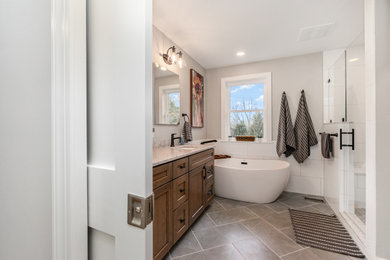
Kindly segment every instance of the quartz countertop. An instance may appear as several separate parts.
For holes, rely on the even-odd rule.
[[[190,155],[194,154],[213,148],[215,148],[215,143],[209,143],[207,144],[202,144],[204,145],[196,144],[178,145],[174,147],[159,147],[153,148],[153,166],[156,166],[172,161],[189,156]]]

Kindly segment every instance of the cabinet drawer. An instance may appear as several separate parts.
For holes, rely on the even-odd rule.
[[[173,216],[173,242],[175,243],[187,230],[189,226],[188,215],[188,201],[187,201],[174,211]]]
[[[188,172],[188,157],[185,158],[181,159],[180,159],[173,162],[173,178],[176,178]]]
[[[175,209],[178,207],[188,199],[188,174],[186,174],[174,180],[173,181],[173,208]]]
[[[172,180],[172,163],[166,163],[168,164],[161,165],[153,168],[153,189],[154,189]]]
[[[207,150],[191,156],[189,158],[189,170],[195,169],[196,168],[204,164],[209,161],[214,159],[214,150],[212,149],[208,149],[210,150]]]

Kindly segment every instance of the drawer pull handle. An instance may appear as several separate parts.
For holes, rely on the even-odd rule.
[[[206,179],[206,168],[204,165],[203,170],[203,179]]]
[[[179,219],[180,223],[184,223],[185,221],[185,219],[180,219],[180,221]]]
[[[179,192],[182,193],[186,190],[184,189],[180,189]]]
[[[180,165],[179,166],[180,169],[184,169],[185,167],[185,163],[184,163]]]

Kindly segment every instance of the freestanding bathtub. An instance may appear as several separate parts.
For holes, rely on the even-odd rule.
[[[217,196],[237,200],[258,203],[270,203],[277,199],[287,185],[290,175],[290,163],[280,160],[241,159],[235,158],[230,158],[228,159],[221,159],[215,160],[215,192]]]

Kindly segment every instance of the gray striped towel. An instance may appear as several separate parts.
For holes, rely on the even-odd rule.
[[[333,141],[330,136],[330,134],[323,132],[321,135],[321,151],[324,158],[329,159],[330,159],[333,153]]]
[[[183,139],[184,137],[184,142],[187,142],[192,141],[192,131],[190,123],[184,119],[184,123],[182,133]]]
[[[297,162],[300,163],[304,162],[310,155],[310,147],[317,144],[318,142],[317,138],[311,118],[308,109],[306,101],[304,92],[302,91],[300,100],[296,119],[294,129],[296,140],[297,145],[296,150],[293,155]]]
[[[281,103],[279,120],[278,133],[277,140],[276,151],[279,157],[283,154],[287,157],[291,155],[296,149],[296,141],[292,121],[286,94],[283,92]]]

